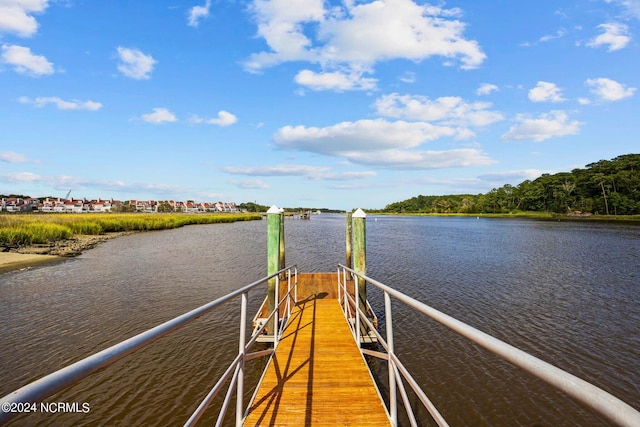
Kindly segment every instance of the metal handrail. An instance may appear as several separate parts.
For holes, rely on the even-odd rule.
[[[402,364],[393,349],[393,334],[391,310],[391,297],[415,309],[436,321],[506,360],[512,364],[536,376],[590,408],[594,410],[616,425],[628,427],[640,427],[640,412],[625,402],[600,388],[477,329],[408,296],[386,285],[343,265],[338,264],[338,285],[345,287],[343,292],[351,301],[351,297],[346,291],[346,272],[361,278],[370,284],[383,291],[386,316],[387,337],[386,342],[375,329],[372,330],[378,338],[379,342],[387,352],[386,354],[361,348],[363,353],[389,360],[389,388],[395,393],[394,382],[403,380],[397,371],[401,373],[440,426],[447,425],[443,418],[440,422],[429,406],[430,402]],[[356,303],[355,308],[358,315],[371,329],[373,325],[368,320],[365,314]],[[395,426],[395,400],[390,402],[390,417]],[[360,346],[359,329],[353,333],[359,348]],[[408,413],[412,413],[410,408],[406,408]],[[357,285],[355,290],[357,302]],[[341,275],[345,280],[340,281]]]
[[[297,281],[291,289],[292,270],[297,279],[297,266],[293,265],[280,270],[215,300],[92,355],[30,383],[0,398],[0,405],[27,403],[39,403],[51,396],[74,385],[87,377],[144,347],[164,336],[182,327],[201,316],[210,312],[233,299],[240,296],[242,300],[239,345],[239,353],[229,367],[185,425],[193,425],[229,378],[233,376],[234,380],[229,388],[228,395],[232,393],[235,385],[238,395],[236,424],[241,426],[244,413],[242,399],[244,375],[244,362],[259,357],[270,355],[274,350],[246,353],[256,341],[256,335],[245,344],[247,298],[250,291],[274,278],[276,282],[276,292],[279,292],[280,274],[286,272],[288,279],[288,292],[269,315],[269,319],[275,315],[278,324],[278,312],[282,303],[292,300],[291,294],[297,287]],[[4,424],[14,418],[19,413],[0,411],[0,424]],[[226,411],[229,403],[227,398],[221,412]],[[261,335],[266,325],[255,333]],[[289,307],[286,313],[291,313]]]

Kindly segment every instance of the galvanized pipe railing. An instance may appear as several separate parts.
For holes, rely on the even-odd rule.
[[[257,340],[257,334],[263,333],[265,325],[245,344],[247,297],[249,292],[275,277],[277,285],[275,289],[280,289],[278,276],[282,273],[286,273],[288,278],[288,291],[269,315],[269,319],[277,314],[280,306],[286,302],[288,306],[296,298],[291,296],[292,290],[297,296],[297,266],[289,266],[202,306],[83,359],[24,386],[0,398],[0,405],[27,404],[37,404],[57,393],[76,384],[87,377],[182,327],[203,315],[240,296],[242,298],[239,345],[239,353],[229,367],[185,425],[193,425],[232,375],[234,379],[227,394],[233,393],[233,386],[237,389],[237,415],[236,424],[241,426],[244,414],[244,410],[242,401],[244,373],[244,362],[259,357],[267,356],[273,353],[274,349],[251,353],[246,353]],[[6,423],[19,414],[9,411],[0,411],[0,425]],[[225,399],[224,412],[227,408],[229,399]],[[295,276],[295,282],[292,289],[291,280]],[[290,314],[290,306],[284,311]]]
[[[287,272],[287,292],[267,317],[265,323],[254,332],[249,342],[245,344],[246,318],[246,305],[244,301],[249,291],[243,294],[243,300],[241,318],[239,346],[239,354],[207,395],[184,425],[184,427],[194,426],[215,398],[229,378],[231,371],[235,369],[231,383],[217,419],[216,426],[221,426],[229,406],[233,388],[237,387],[236,398],[236,427],[241,426],[246,415],[243,402],[244,384],[244,362],[260,357],[270,356],[274,353],[281,335],[291,314],[286,314],[280,323],[278,317],[281,306],[286,303],[283,313],[290,313],[291,303],[295,304],[297,300],[297,269],[295,266],[281,270],[277,273]],[[267,327],[272,317],[276,318],[274,324],[278,325],[274,338],[274,348],[253,353],[247,353]],[[278,275],[276,279],[276,294],[279,294],[280,280]],[[291,277],[294,277],[293,289],[291,285]],[[266,281],[273,276],[268,276],[263,280]],[[290,268],[294,269],[293,276]],[[292,297],[292,290],[296,296]]]
[[[367,276],[361,274],[341,264],[338,267],[338,279],[340,287],[344,287],[342,294],[352,299],[346,290],[346,272],[362,278],[369,284],[383,291],[387,316],[387,322],[391,323],[391,297],[415,309],[520,368],[541,379],[595,411],[616,425],[627,427],[640,427],[640,412],[625,402],[592,384],[481,331],[437,310]],[[386,354],[361,348],[363,353],[389,360],[390,382],[400,379],[397,370],[403,375],[439,425],[447,425],[444,419],[439,420],[434,414],[435,409],[400,361],[389,342],[393,340],[392,324],[388,324],[386,342],[376,330],[372,329],[387,352]],[[368,320],[365,313],[356,304],[355,308],[358,315],[371,329],[373,325]],[[340,283],[341,271],[344,280]],[[355,341],[360,347],[360,340]]]

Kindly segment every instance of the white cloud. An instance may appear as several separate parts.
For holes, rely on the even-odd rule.
[[[500,138],[504,140],[530,140],[538,142],[551,138],[578,134],[583,123],[578,121],[570,121],[568,115],[563,111],[553,111],[549,113],[542,114],[536,118],[532,118],[521,114],[516,117],[517,124],[509,129],[509,131]]]
[[[544,171],[536,169],[523,169],[525,170],[520,170],[497,172],[478,176],[479,180],[491,183],[496,183],[496,185],[501,185],[506,182],[515,183],[519,183],[526,180],[533,180],[539,177],[547,171]]]
[[[557,34],[542,36],[538,41],[542,43],[551,41],[552,40],[556,39],[561,38],[566,35],[567,31],[563,29],[559,29],[556,33]]]
[[[324,47],[323,54],[326,59],[371,64],[377,61],[401,58],[418,61],[434,56],[442,56],[449,59],[460,59],[462,68],[476,68],[483,62],[486,56],[480,49],[477,42],[468,40],[462,36],[466,25],[457,19],[447,19],[460,13],[460,10],[446,10],[439,7],[418,4],[410,0],[386,0],[348,6],[348,17],[330,16],[320,28],[320,38],[329,42]]]
[[[166,108],[153,108],[153,113],[143,114],[141,117],[142,120],[150,123],[159,124],[171,122],[176,122],[177,120],[176,116]]]
[[[317,73],[306,69],[299,72],[294,78],[295,82],[302,86],[305,86],[313,90],[333,90],[337,91],[354,90],[368,90],[375,89],[377,80],[372,78],[366,78],[360,73],[354,72],[346,73],[338,71],[332,72]]]
[[[268,184],[260,180],[256,179],[252,180],[234,181],[232,181],[231,184],[238,188],[245,189],[266,189],[270,188]]]
[[[590,91],[603,101],[617,101],[634,95],[636,88],[626,86],[614,80],[606,78],[597,78],[595,79],[587,79],[585,83],[590,89]]]
[[[424,96],[410,95],[401,95],[395,93],[378,98],[375,103],[376,113],[383,116],[431,122],[436,121],[446,125],[471,126],[481,127],[504,119],[503,114],[488,109],[493,105],[487,102],[476,102],[470,103],[459,97],[442,97],[432,100]]]
[[[237,167],[229,166],[222,169],[229,174],[240,175],[277,177],[288,176],[301,176],[313,180],[346,181],[363,179],[376,176],[376,172],[370,171],[332,172],[329,167],[304,165],[282,165],[258,167]]]
[[[627,46],[631,39],[629,35],[629,29],[627,25],[620,23],[613,22],[599,25],[597,28],[601,29],[602,33],[587,43],[587,46],[595,48],[604,46],[608,46],[608,51],[610,52],[619,50]]]
[[[499,90],[499,87],[494,84],[484,83],[480,85],[480,86],[476,91],[477,96],[478,95],[488,95],[493,92]]]
[[[42,176],[28,172],[21,172],[19,173],[14,173],[0,174],[0,180],[5,182],[14,183],[29,183],[38,182],[42,180]]]
[[[389,121],[378,119],[352,122],[344,122],[324,128],[297,126],[287,126],[280,129],[274,136],[274,143],[281,149],[297,150],[332,156],[342,157],[351,163],[386,169],[428,169],[488,165],[496,162],[477,149],[456,149],[445,151],[426,151],[417,149],[423,144],[444,137],[468,136],[465,131],[443,126],[437,126],[424,122]],[[323,173],[321,179],[332,179],[329,174]],[[345,175],[339,175],[334,179],[346,179]],[[354,179],[360,176],[355,174]]]
[[[7,151],[3,152],[0,152],[0,161],[8,163],[19,163],[26,162],[28,161],[27,157],[21,154],[13,152]]]
[[[397,78],[401,81],[405,83],[414,83],[416,80],[416,74],[413,72],[405,72],[399,77]]]
[[[528,94],[528,98],[533,102],[548,102],[557,103],[566,101],[566,99],[562,97],[562,91],[556,84],[548,82],[539,81],[536,87],[529,90]]]
[[[91,101],[92,100],[84,101],[75,100],[69,101],[65,101],[58,97],[38,97],[33,100],[27,97],[19,97],[19,102],[27,104],[33,104],[40,108],[45,106],[48,104],[54,104],[58,109],[65,110],[81,110],[96,111],[102,108],[102,103]]]
[[[54,72],[53,64],[48,61],[43,55],[36,55],[31,52],[30,48],[16,45],[8,45],[4,44],[1,48],[2,53],[1,58],[2,62],[13,66],[15,71],[21,74],[29,75],[35,77],[39,77],[45,75],[53,74]]]
[[[229,126],[237,122],[238,120],[236,116],[226,111],[223,110],[218,112],[218,116],[215,118],[205,119],[196,115],[189,118],[189,123],[194,124],[202,124],[200,123],[212,124],[220,126]]]
[[[209,16],[211,5],[211,0],[206,0],[205,6],[195,6],[189,9],[188,16],[188,25],[194,27],[198,27],[200,20]]]
[[[344,122],[324,128],[299,126],[287,126],[280,128],[274,136],[274,142],[278,148],[304,151],[328,155],[349,157],[360,152],[374,152],[384,150],[414,148],[423,143],[445,137],[468,137],[469,135],[451,127],[437,126],[423,122],[389,121],[381,119],[374,120],[361,120],[354,122]]]
[[[265,40],[270,50],[252,54],[245,64],[248,71],[257,71],[283,62],[294,61],[305,61],[321,64],[325,70],[338,66],[356,71],[373,66],[376,62],[397,59],[420,61],[436,55],[451,60],[459,60],[463,69],[476,68],[487,58],[476,41],[466,39],[463,35],[466,25],[457,19],[461,14],[459,9],[444,9],[440,7],[418,4],[411,0],[382,0],[363,2],[347,1],[326,10],[322,0],[254,0],[252,8],[258,25],[258,35]]]
[[[240,175],[263,176],[315,176],[328,171],[329,167],[316,166],[287,164],[287,165],[266,166],[258,167],[232,167],[234,166],[223,167],[223,171],[232,174]]]
[[[31,37],[37,32],[38,24],[33,15],[44,11],[48,6],[48,0],[0,0],[0,33],[11,33],[21,37]]]
[[[117,49],[118,57],[121,62],[118,65],[117,69],[127,77],[138,80],[149,79],[154,67],[157,62],[151,55],[146,55],[138,49],[132,48],[127,48],[119,46]]]
[[[121,181],[96,180],[66,175],[51,176],[39,175],[29,172],[22,172],[20,173],[14,173],[0,174],[0,181],[12,183],[30,183],[43,185],[51,188],[65,190],[71,188],[75,190],[80,190],[90,188],[96,188],[105,191],[128,192],[136,193],[139,192],[149,192],[154,194],[175,196],[189,192],[189,189],[182,187],[173,185],[150,183],[128,183]]]
[[[604,0],[609,3],[614,1],[622,5],[626,10],[628,14],[640,20],[640,0]]]
[[[461,167],[484,166],[494,164],[497,162],[481,151],[476,149],[453,149],[442,151],[387,150],[371,153],[353,153],[349,156],[349,160],[354,163],[361,164],[366,166],[398,170],[407,170],[411,169],[415,170],[448,168]]]

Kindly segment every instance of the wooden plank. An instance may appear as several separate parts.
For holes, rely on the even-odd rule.
[[[289,324],[265,373],[245,421],[244,426],[377,426],[390,425],[386,411],[365,362],[356,345],[336,299],[310,297],[296,307]]]

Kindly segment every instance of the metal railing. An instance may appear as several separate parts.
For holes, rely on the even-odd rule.
[[[236,425],[241,426],[246,412],[243,403],[245,362],[261,357],[272,355],[291,313],[291,306],[296,303],[295,299],[297,283],[297,266],[289,266],[271,275],[267,276],[202,306],[63,368],[8,394],[0,399],[0,404],[4,408],[14,404],[36,404],[76,383],[138,350],[143,348],[162,337],[184,326],[199,317],[238,297],[241,299],[240,322],[238,354],[224,373],[184,425],[193,426],[229,380],[231,380],[215,426],[220,426],[230,405],[234,389],[236,390]],[[280,277],[282,273],[286,274],[287,292],[278,302],[275,308],[268,316],[267,323],[255,331],[246,344],[247,314],[248,296],[249,292],[275,278],[276,286],[276,295],[280,294],[279,290],[281,283]],[[274,339],[274,348],[249,353],[259,335],[264,333],[271,317],[278,326]],[[9,411],[0,411],[0,426],[19,414]],[[284,303],[283,317],[279,320],[279,312]]]
[[[403,379],[405,380],[439,426],[449,426],[445,420],[397,356],[394,349],[394,334],[392,316],[391,297],[420,312],[511,363],[541,379],[585,405],[619,426],[635,427],[640,426],[640,412],[616,397],[592,384],[464,323],[435,309],[356,271],[339,263],[338,268],[338,286],[344,313],[349,321],[349,310],[355,309],[355,321],[350,323],[355,340],[362,353],[388,361],[389,406],[388,412],[392,425],[396,426],[398,410],[397,391],[399,391],[407,415],[412,426],[418,425],[406,391]],[[354,298],[347,291],[347,275],[354,277],[359,277],[384,293],[386,338],[383,338],[355,301],[359,301],[358,286],[354,284]],[[365,324],[369,332],[373,332],[386,353],[360,347],[361,321]]]

